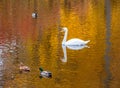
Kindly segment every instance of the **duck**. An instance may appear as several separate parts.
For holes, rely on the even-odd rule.
[[[29,67],[25,65],[21,62],[20,65],[19,69],[21,73],[22,72],[30,72],[30,67]]]
[[[40,69],[40,76],[38,77],[43,78],[52,78],[52,73],[49,71],[47,71],[43,70],[40,66],[39,71]]]
[[[34,12],[32,14],[32,18],[36,19],[38,15],[36,14],[38,13]]]
[[[67,35],[68,35],[68,28],[67,27],[64,27],[62,28],[62,32],[65,32],[63,40],[62,40],[62,45],[65,45],[65,46],[83,46],[86,45],[87,43],[90,42],[90,40],[85,41],[81,39],[78,39],[78,38],[72,38],[73,39],[67,40]],[[67,41],[66,40],[67,40]]]

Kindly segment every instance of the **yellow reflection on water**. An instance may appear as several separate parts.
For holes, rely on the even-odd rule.
[[[75,0],[31,0],[17,1],[13,0],[9,1],[3,0],[0,3],[0,19],[2,20],[0,24],[0,43],[7,44],[9,45],[12,40],[15,39],[17,43],[15,47],[18,47],[12,52],[5,52],[8,56],[5,60],[5,67],[4,77],[5,79],[4,88],[72,88],[70,87],[79,88],[104,88],[106,84],[105,85],[104,81],[107,76],[107,72],[105,70],[105,66],[106,62],[104,60],[105,52],[107,45],[105,44],[106,32],[106,19],[105,8],[104,0]],[[113,58],[111,62],[111,72],[114,79],[111,84],[111,88],[117,88],[119,84],[119,70],[116,68],[119,67],[119,36],[118,38],[119,32],[119,17],[119,6],[120,2],[116,3],[112,1],[112,13],[111,32],[112,30],[111,40],[112,44],[110,56]],[[69,30],[67,38],[68,40],[75,37],[85,40],[91,40],[89,44],[90,48],[85,48],[81,50],[74,51],[66,48],[67,59],[67,63],[63,63],[60,59],[64,57],[64,52],[63,54],[61,43],[65,33],[60,33],[59,27],[67,26]],[[43,69],[51,71],[53,74],[53,79],[39,79],[39,67],[43,67]],[[31,72],[19,74],[19,63],[22,62],[31,68]],[[38,13],[38,19],[32,19],[31,15],[34,10]]]
[[[120,7],[120,2],[118,1],[113,2],[113,0],[111,4],[112,8],[112,12],[111,14],[112,16],[111,23],[111,27],[112,31],[111,29],[111,35],[112,49],[110,53],[111,59],[112,57],[111,62],[111,71],[113,79],[111,82],[111,88],[118,88],[119,86],[119,84],[120,80],[119,82],[120,76],[119,74],[120,70],[118,68],[120,64],[119,65],[120,60],[119,62],[120,55],[119,53],[120,51],[119,45],[120,43],[120,39],[119,34],[120,36],[120,29],[119,31],[120,27],[119,23],[120,24],[119,22],[120,18],[119,19],[120,11],[119,12],[120,8],[119,5]]]
[[[103,0],[101,1],[97,1],[95,2],[91,1],[87,2],[87,1],[80,2],[70,1],[63,3],[62,3],[60,11],[61,13],[61,26],[63,26],[68,27],[69,31],[68,32],[68,40],[75,37],[85,40],[91,40],[90,44],[87,45],[90,45],[90,49],[88,50],[85,49],[80,51],[72,51],[68,49],[67,52],[68,59],[68,63],[69,69],[64,69],[69,71],[69,75],[71,74],[75,74],[75,77],[66,77],[66,80],[68,81],[64,82],[68,85],[72,85],[76,88],[96,88],[100,87],[102,88],[104,84],[102,84],[102,79],[103,81],[105,73],[104,70],[103,65],[104,67],[104,62],[105,46],[104,41],[105,43],[105,23],[104,6],[104,2]],[[73,68],[74,66],[72,65],[77,65],[76,69],[73,70],[73,72],[74,73],[70,72],[72,71],[69,67]],[[66,6],[65,8],[64,4],[67,3],[68,7]],[[65,86],[61,88],[65,88],[67,86]],[[67,80],[71,80],[71,82],[69,81]],[[71,57],[75,56],[74,57],[74,58]],[[100,77],[103,76],[103,78]],[[77,10],[76,8],[77,6]],[[84,13],[83,11],[84,9]]]

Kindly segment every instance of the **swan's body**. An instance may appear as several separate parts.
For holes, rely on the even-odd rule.
[[[66,41],[67,39],[68,29],[65,27],[62,28],[65,33],[62,43],[62,45],[66,45],[66,46],[70,45],[68,46],[72,45],[72,46],[74,45],[77,46],[75,45],[80,46],[86,45],[89,41],[90,43],[90,40],[85,41],[77,38],[69,39],[71,40]]]
[[[77,45],[82,46],[88,43],[90,41],[88,40],[89,41],[84,41],[80,39],[76,38],[72,38],[74,39],[71,39],[66,42],[65,41],[65,45],[68,45],[66,46],[71,45]],[[63,44],[64,44],[64,43],[63,42]]]
[[[89,46],[85,45],[67,45],[67,49],[68,48],[72,50],[80,50],[86,47],[87,48],[89,48]]]

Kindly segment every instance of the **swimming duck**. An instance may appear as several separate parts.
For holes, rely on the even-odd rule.
[[[20,72],[24,72],[22,71],[26,72],[29,72],[30,71],[30,67],[26,66],[21,62],[20,65],[19,70],[20,68]]]
[[[38,15],[36,14],[38,13],[33,12],[32,14],[32,18],[36,19]]]
[[[39,68],[40,72],[40,78],[44,78],[42,77],[47,78],[52,78],[52,73],[48,71],[44,71],[41,67]]]

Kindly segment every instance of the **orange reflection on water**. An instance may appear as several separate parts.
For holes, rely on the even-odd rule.
[[[104,0],[99,1],[95,0],[87,1],[89,0],[79,0],[81,1],[73,0],[75,1],[69,0],[24,0],[20,0],[16,2],[16,0],[9,0],[11,1],[2,0],[0,3],[0,47],[4,46],[6,50],[3,54],[6,57],[3,57],[5,69],[3,73],[4,85],[1,85],[5,88],[46,88],[72,88],[70,87],[79,88],[104,88],[105,86],[109,86],[112,88],[117,88],[119,85],[119,71],[117,67],[119,67],[119,36],[118,38],[119,32],[119,24],[118,20],[119,12],[119,3],[112,2],[112,11],[111,33],[112,31],[111,40],[112,44],[110,54],[111,60],[110,67],[110,71],[115,80],[109,80],[106,84],[104,81],[108,75],[106,69],[106,63],[104,59],[106,53],[105,51],[107,47],[106,42],[106,23],[105,4]],[[74,51],[67,48],[66,50],[67,58],[67,62],[63,63],[60,59],[64,56],[62,49],[61,43],[65,33],[60,33],[59,28],[65,26],[69,29],[67,38],[68,40],[75,37],[85,40],[91,40],[89,44],[90,48],[85,48],[81,50]],[[51,71],[53,74],[53,79],[39,79],[39,69],[40,65],[43,69]],[[19,63],[22,62],[31,68],[31,72],[23,74],[19,74]],[[37,19],[32,19],[31,14],[35,11],[38,15]],[[8,45],[7,50],[5,45]]]

